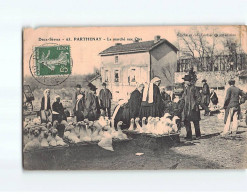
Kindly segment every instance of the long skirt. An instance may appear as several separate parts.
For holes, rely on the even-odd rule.
[[[160,110],[156,104],[152,104],[150,105],[141,105],[140,111],[140,115],[139,113],[140,118],[146,117],[147,118],[151,116],[152,117],[161,117],[162,113],[161,114]]]

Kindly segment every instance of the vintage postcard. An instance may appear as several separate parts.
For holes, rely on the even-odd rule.
[[[23,29],[23,40],[22,105],[23,117],[22,136],[23,168],[27,170],[143,170],[166,169],[243,169],[247,168],[247,46],[247,26],[133,26],[131,27],[57,27],[27,28]]]

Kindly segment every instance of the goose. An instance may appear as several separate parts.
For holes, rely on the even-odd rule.
[[[117,123],[117,131],[115,131],[115,138],[117,138],[121,140],[123,140],[128,139],[126,133],[125,135],[122,131],[121,125],[122,127],[123,123],[124,122],[120,121]]]
[[[144,134],[147,130],[146,121],[146,117],[143,117],[142,120],[142,128]]]
[[[143,133],[142,126],[141,128],[139,121],[140,123],[140,118],[137,117],[135,120],[136,130],[137,131],[141,133]]]
[[[102,148],[110,151],[114,151],[112,145],[112,136],[109,132],[105,131],[103,134],[103,137],[102,138],[98,144],[98,146],[102,147]]]
[[[69,136],[68,134],[68,139],[74,143],[79,143],[80,141],[80,140],[77,136],[75,132],[75,131],[74,127],[73,129],[71,129]]]
[[[49,135],[48,131],[45,131],[44,134],[44,136],[42,140],[41,141],[41,147],[48,147],[49,145],[48,141],[47,140],[47,139]]]
[[[135,123],[134,118],[131,118],[130,122],[130,126],[128,130],[131,131],[135,130],[134,129],[134,121]]]
[[[149,115],[146,127],[147,128],[146,133],[151,133],[153,130],[153,118],[150,116]]]

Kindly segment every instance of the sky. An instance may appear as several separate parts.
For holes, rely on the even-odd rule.
[[[130,27],[55,27],[43,27],[35,29],[30,28],[24,29],[23,38],[23,65],[24,69],[23,74],[28,76],[30,75],[29,64],[30,56],[32,55],[33,47],[48,44],[55,43],[61,45],[70,45],[71,49],[71,57],[73,61],[73,65],[72,74],[85,74],[92,73],[95,68],[99,68],[101,64],[99,53],[111,46],[115,45],[115,43],[121,43],[123,44],[132,43],[135,37],[142,39],[139,41],[146,41],[153,40],[155,35],[160,35],[161,37],[166,39],[175,45],[178,46],[177,32],[187,33],[191,33],[193,28],[197,28],[201,32],[205,34],[211,32],[235,34],[238,38],[240,37],[246,40],[246,31],[241,33],[239,26],[209,26],[207,27],[193,26],[132,26]],[[245,41],[244,50],[247,51]],[[122,39],[122,41],[118,40],[113,39]],[[66,41],[69,37],[70,41]]]

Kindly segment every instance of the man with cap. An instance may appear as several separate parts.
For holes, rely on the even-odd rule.
[[[243,103],[244,103],[244,101],[240,102],[240,97],[244,97],[245,95],[243,91],[237,87],[235,85],[235,81],[234,79],[230,79],[228,82],[230,86],[227,90],[223,108],[225,109],[225,114],[224,123],[225,125],[224,130],[221,135],[224,136],[225,136],[231,133],[235,136],[238,128],[238,122],[240,114],[240,104]]]
[[[209,84],[208,86],[207,81],[208,80],[204,79],[202,81],[203,86],[202,87],[201,97],[202,96],[201,104],[200,104],[203,109],[205,110],[205,114],[204,114],[205,116],[209,115],[210,111],[208,107],[208,106],[210,102],[210,95]]]
[[[106,83],[104,83],[102,84],[103,88],[102,90],[101,88],[99,95],[100,105],[101,107],[105,112],[110,119],[111,117],[111,106],[112,94],[110,90],[108,88],[107,90]]]
[[[76,90],[73,97],[73,108],[77,107],[76,106],[78,94],[79,96],[81,93],[81,85],[79,84],[76,85]],[[74,114],[75,116],[75,113]]]
[[[191,122],[193,122],[195,129],[196,138],[199,139],[201,136],[200,126],[199,122],[201,118],[200,119],[200,114],[199,105],[201,101],[201,96],[198,90],[195,86],[195,85],[190,82],[192,81],[190,75],[185,75],[185,77],[183,78],[185,86],[183,96],[182,94],[182,98],[184,102],[184,108],[182,114],[182,123],[183,121],[186,129],[187,135],[185,139],[192,140],[192,135]]]

